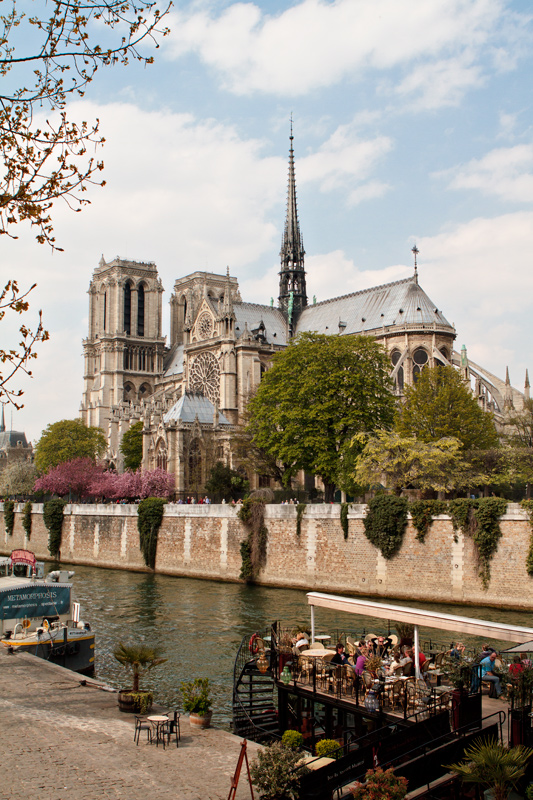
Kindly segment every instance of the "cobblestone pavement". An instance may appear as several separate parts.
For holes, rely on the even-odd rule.
[[[107,692],[89,685],[81,686],[79,675],[29,655],[11,655],[2,647],[0,653],[0,761],[3,773],[0,788],[0,800],[157,800],[168,798],[183,800],[216,800],[227,798],[240,750],[241,739],[216,728],[200,731],[191,730],[187,718],[181,720],[181,739],[179,749],[173,743],[165,749],[146,743],[146,733],[137,747],[133,742],[134,722],[130,715],[119,712],[116,693]],[[250,795],[245,769],[237,793],[238,800],[246,800]],[[251,761],[259,749],[258,745],[248,742],[248,754]]]

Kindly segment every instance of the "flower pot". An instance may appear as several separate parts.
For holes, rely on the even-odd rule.
[[[150,698],[148,703],[142,708],[139,701],[139,695],[151,695],[151,692],[140,692],[134,693],[132,689],[120,689],[118,695],[118,700],[119,710],[126,713],[146,713],[152,708],[152,699]]]
[[[208,728],[210,725],[213,711],[210,711],[205,714],[201,715],[193,712],[190,713],[189,718],[190,723],[191,727],[196,728]]]

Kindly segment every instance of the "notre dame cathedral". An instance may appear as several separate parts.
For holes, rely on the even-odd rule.
[[[241,421],[247,399],[269,366],[274,353],[283,349],[291,338],[304,331],[343,335],[368,334],[380,341],[391,359],[391,378],[400,397],[406,384],[413,384],[424,367],[440,364],[457,366],[471,386],[481,406],[500,417],[506,408],[522,409],[524,397],[530,397],[527,374],[524,394],[510,386],[509,375],[504,382],[469,360],[464,345],[460,353],[454,351],[455,329],[419,285],[416,261],[412,277],[320,302],[308,303],[303,243],[297,212],[293,138],[291,130],[286,220],[282,241],[278,307],[243,302],[235,277],[198,271],[176,280],[170,301],[171,317],[169,344],[162,334],[162,286],[155,264],[115,259],[107,263],[102,256],[90,282],[89,332],[83,343],[85,360],[84,385],[81,414],[87,425],[102,427],[108,439],[108,461],[121,472],[120,438],[136,420],[143,420],[143,469],[160,467],[176,474],[177,491],[200,491],[216,459],[234,465],[231,443],[232,430]],[[252,488],[260,482],[260,476],[250,476]]]

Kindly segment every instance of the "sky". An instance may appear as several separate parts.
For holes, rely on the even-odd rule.
[[[83,384],[82,339],[87,335],[88,285],[101,257],[156,262],[164,287],[164,334],[169,335],[168,303],[175,279],[199,269],[238,277],[244,300],[261,303],[277,302],[279,251],[285,213],[290,119],[292,113],[299,217],[305,247],[308,294],[322,300],[412,275],[412,246],[417,244],[420,285],[457,330],[456,349],[465,344],[471,359],[502,378],[508,365],[512,384],[523,390],[526,367],[533,370],[531,320],[533,308],[533,117],[532,108],[533,16],[528,3],[517,0],[304,0],[300,2],[177,2],[166,19],[171,33],[161,41],[151,66],[133,63],[101,70],[83,96],[68,104],[68,115],[77,121],[98,119],[106,142],[93,155],[103,159],[105,187],[90,186],[85,194],[90,203],[77,214],[60,200],[53,212],[56,239],[63,253],[38,243],[30,226],[17,225],[17,239],[2,238],[2,278],[16,278],[22,288],[37,282],[24,322],[31,327],[40,308],[51,339],[39,346],[32,379],[20,376],[24,409],[6,413],[6,422],[35,442],[49,423],[78,416]],[[3,319],[2,347],[17,342],[14,319]]]

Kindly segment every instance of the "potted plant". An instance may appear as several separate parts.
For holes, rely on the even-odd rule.
[[[189,718],[191,726],[196,727],[206,728],[210,726],[212,716],[210,692],[209,682],[209,678],[196,678],[192,681],[182,682],[180,686],[180,690],[182,697],[182,704],[184,711],[189,713]]]
[[[457,773],[464,783],[474,784],[490,791],[494,800],[507,800],[511,789],[516,788],[519,781],[525,773],[527,767],[533,756],[533,750],[521,745],[509,748],[494,739],[489,741],[478,741],[464,751],[464,762],[450,765],[446,768]]]
[[[258,751],[257,758],[250,764],[250,772],[254,786],[258,789],[261,800],[296,800],[300,795],[300,781],[303,776],[309,773],[309,769],[302,760],[302,754],[299,750],[286,746],[281,742],[275,742]]]
[[[153,701],[153,691],[140,689],[140,677],[155,667],[167,661],[167,658],[162,658],[160,649],[140,644],[132,645],[119,644],[114,651],[115,658],[126,668],[132,671],[132,687],[119,690],[118,699],[119,709],[125,712],[146,714],[151,708]]]
[[[407,780],[403,777],[396,776],[391,768],[384,771],[379,767],[375,770],[369,770],[366,775],[366,780],[364,784],[359,782],[350,790],[355,800],[371,800],[374,798],[387,798],[387,800],[401,800],[407,795]]]

